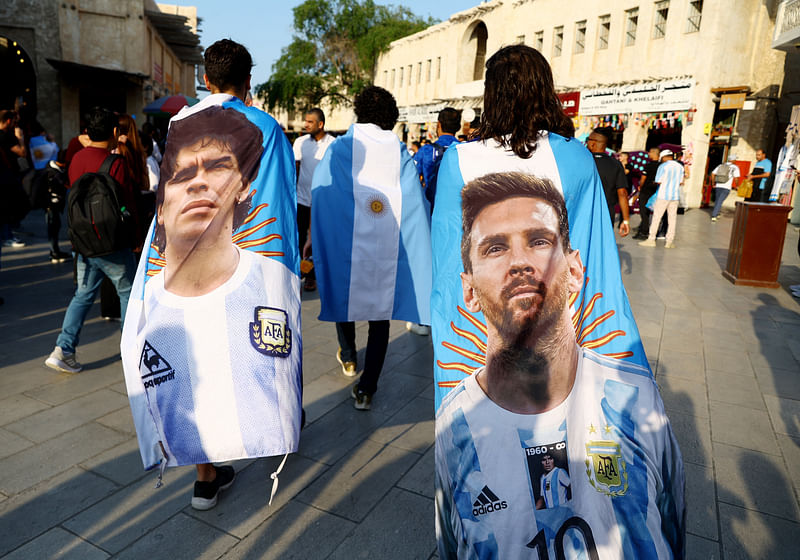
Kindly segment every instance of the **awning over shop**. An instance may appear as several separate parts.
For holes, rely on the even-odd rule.
[[[188,20],[185,16],[164,13],[157,11],[145,10],[145,14],[164,40],[178,57],[181,61],[192,64],[203,64],[202,49],[199,38],[187,24]]]
[[[147,76],[143,74],[126,72],[121,70],[110,69],[101,67],[82,64],[56,59],[46,58],[47,62],[64,76],[69,79],[85,82],[86,81],[108,81],[115,82],[126,81],[140,84]]]

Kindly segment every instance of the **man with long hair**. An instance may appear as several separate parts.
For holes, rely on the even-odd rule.
[[[500,48],[486,63],[484,102],[485,109],[473,141],[454,145],[445,152],[439,171],[432,225],[434,291],[431,299],[433,343],[436,354],[435,368],[437,405],[452,386],[463,378],[469,366],[464,365],[464,353],[457,350],[463,341],[457,333],[475,329],[463,309],[459,273],[464,269],[452,244],[460,238],[461,189],[466,183],[489,173],[515,171],[550,180],[565,199],[573,229],[573,244],[579,250],[587,270],[581,297],[575,301],[587,326],[598,320],[592,330],[615,334],[604,339],[603,352],[625,357],[647,368],[647,362],[620,277],[619,259],[604,192],[591,153],[575,139],[572,121],[564,113],[555,89],[550,67],[540,52],[524,44]],[[480,320],[481,314],[470,318]]]

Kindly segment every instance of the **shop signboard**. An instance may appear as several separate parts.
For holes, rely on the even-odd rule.
[[[400,107],[398,120],[410,123],[420,124],[436,122],[438,118],[439,111],[446,107],[446,103],[439,103],[435,104],[430,104],[404,107]]]
[[[672,111],[683,111],[691,109],[693,98],[694,80],[690,78],[682,78],[645,82],[634,84],[590,89],[581,91],[580,98],[580,114],[585,116],[630,113],[652,113]]]
[[[581,93],[576,91],[576,92],[561,93],[557,94],[561,102],[565,114],[570,117],[574,117],[579,115]]]
[[[744,104],[746,100],[746,93],[732,93],[730,94],[723,94],[720,99],[719,109],[738,109],[743,108]]]

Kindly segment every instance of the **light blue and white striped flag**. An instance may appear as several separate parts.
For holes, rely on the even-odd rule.
[[[572,249],[578,249],[585,268],[583,290],[570,302],[574,311],[573,320],[578,344],[608,356],[631,361],[650,370],[621,278],[618,252],[601,183],[591,153],[576,140],[542,132],[536,150],[529,159],[522,159],[493,140],[472,142],[456,145],[445,153],[439,172],[432,226],[434,288],[431,306],[434,349],[435,405],[437,410],[443,397],[466,376],[485,363],[486,329],[482,313],[471,313],[466,310],[463,300],[460,274],[463,270],[460,252],[461,234],[461,190],[466,183],[489,173],[522,172],[551,180],[564,196],[568,213]]]
[[[346,134],[336,139],[316,168],[312,183],[312,235],[315,266],[321,301],[320,320],[337,322],[393,319],[429,324],[430,318],[429,306],[431,289],[431,251],[429,210],[419,180],[418,172],[405,146],[393,132],[381,129],[375,124],[353,124]]]

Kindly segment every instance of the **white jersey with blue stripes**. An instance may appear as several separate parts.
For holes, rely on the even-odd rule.
[[[680,453],[656,386],[647,370],[582,348],[573,389],[565,401],[552,410],[536,415],[518,415],[502,408],[486,397],[473,374],[460,383],[444,400],[436,418],[436,518],[440,557],[461,559],[572,558],[598,559],[682,557],[684,549],[684,475]]]
[[[684,168],[681,164],[674,160],[668,160],[660,165],[656,173],[655,182],[659,183],[659,188],[656,195],[658,199],[671,201],[680,200],[680,186],[684,179]]]
[[[169,466],[214,462],[250,457],[270,456],[296,451],[298,442],[301,395],[299,364],[301,352],[300,342],[299,293],[285,288],[297,284],[296,276],[282,263],[247,250],[237,249],[240,256],[236,271],[226,283],[207,294],[196,297],[181,297],[164,289],[164,271],[157,274],[146,284],[143,311],[144,329],[138,334],[139,369],[149,411],[158,438],[165,450]]]

